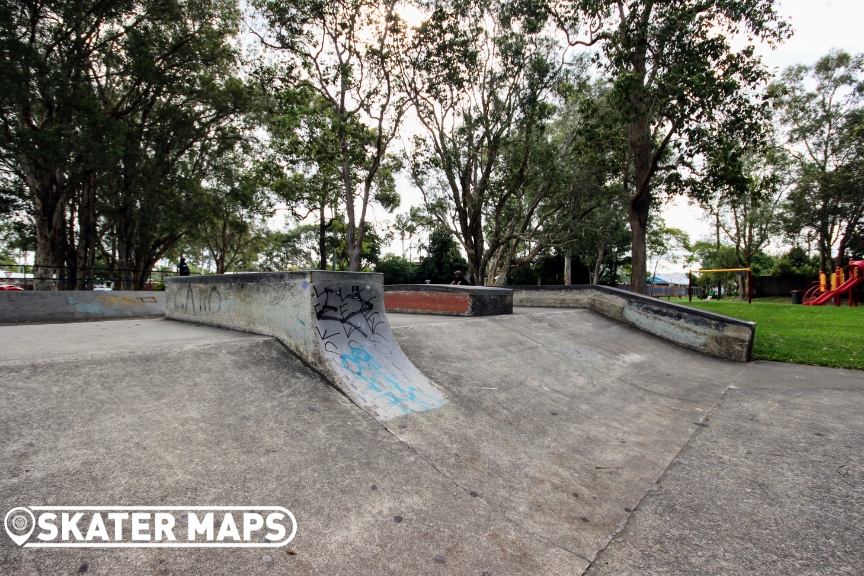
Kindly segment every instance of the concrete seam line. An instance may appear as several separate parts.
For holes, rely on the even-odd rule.
[[[625,530],[629,524],[632,517],[647,496],[649,490],[646,490],[625,520],[596,553],[583,574],[588,573],[598,558],[612,542],[616,536]],[[671,466],[680,455],[692,442],[697,433],[703,431],[701,426],[697,425],[686,441],[667,464],[652,485],[657,485],[668,471]],[[726,397],[730,389],[732,390],[737,389],[728,385],[719,398],[707,413],[705,413],[700,422],[701,423],[712,416],[714,412]]]
[[[590,561],[576,552],[558,544],[550,540],[544,536],[524,526],[515,520],[509,517],[506,513],[490,504],[481,498],[472,496],[469,490],[465,488],[454,479],[448,476],[431,461],[405,440],[401,438],[382,422],[379,422],[379,424],[420,459],[454,486],[469,496],[473,500],[478,500],[490,510],[496,513],[502,518],[516,526],[520,529],[531,535],[552,547],[562,550],[574,556],[590,565]]]

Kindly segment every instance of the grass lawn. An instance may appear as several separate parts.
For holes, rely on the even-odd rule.
[[[754,299],[753,304],[741,303],[736,299],[706,302],[694,300],[690,305],[701,309],[755,322],[757,323],[753,351],[753,359],[758,359],[864,370],[864,304],[857,308],[826,306],[811,306],[791,305],[788,299]]]

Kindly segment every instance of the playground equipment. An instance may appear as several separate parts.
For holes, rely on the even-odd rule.
[[[858,296],[856,288],[864,281],[864,261],[855,261],[849,260],[849,266],[845,269],[838,266],[835,272],[830,275],[830,290],[828,286],[828,279],[824,273],[820,272],[820,280],[811,284],[806,290],[803,300],[803,304],[809,306],[824,305],[833,299],[835,306],[840,306],[842,295],[848,294],[848,305],[858,307]]]
[[[690,282],[688,288],[688,301],[692,301],[693,275],[695,273],[710,273],[735,272],[740,274],[747,273],[747,293],[748,303],[752,303],[752,268],[731,268],[729,269],[716,269],[694,270],[689,270],[689,278]]]

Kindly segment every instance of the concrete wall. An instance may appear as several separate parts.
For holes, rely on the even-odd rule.
[[[388,285],[384,287],[386,309],[392,312],[465,316],[480,316],[506,314],[511,314],[513,309],[513,291],[509,289],[490,287],[462,286],[435,284],[409,284],[407,285]]]
[[[541,307],[586,308],[685,347],[707,355],[734,361],[746,362],[750,360],[755,329],[754,323],[673,303],[610,287],[593,285],[571,286],[514,286],[514,306]]]
[[[166,278],[166,317],[273,336],[281,341],[297,356],[320,373],[356,403],[380,420],[438,407],[445,403],[444,396],[403,354],[391,331],[384,309],[382,274],[340,272],[304,271],[180,277]]]
[[[165,293],[156,291],[0,291],[0,323],[6,324],[28,322],[56,322],[111,319],[156,316],[163,316],[165,309]]]

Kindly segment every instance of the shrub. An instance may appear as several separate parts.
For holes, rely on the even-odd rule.
[[[384,284],[406,284],[411,283],[415,280],[417,272],[417,265],[402,257],[392,254],[387,254],[381,258],[375,267],[375,271],[384,274]]]

